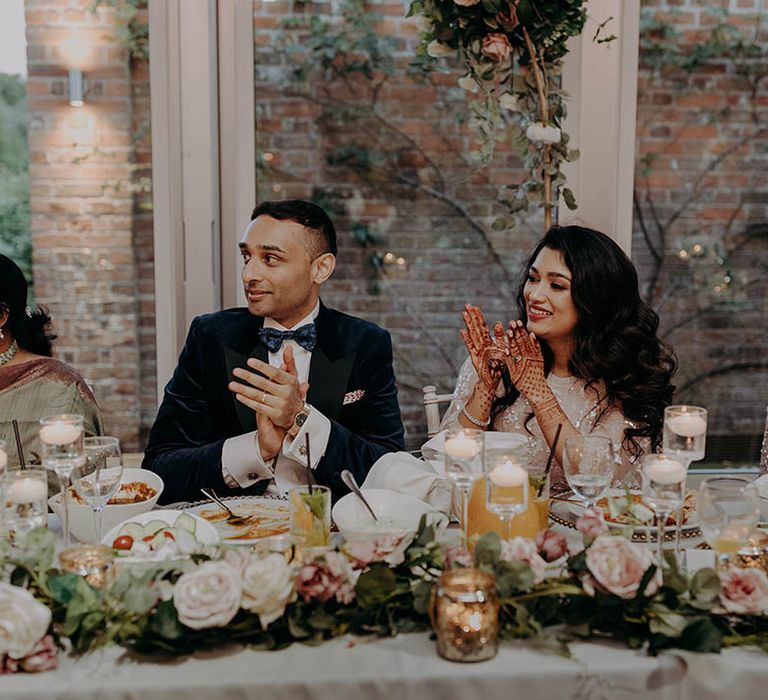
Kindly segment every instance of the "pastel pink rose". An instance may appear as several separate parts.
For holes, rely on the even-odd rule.
[[[365,567],[376,562],[383,562],[391,566],[397,566],[405,562],[405,552],[413,540],[413,534],[405,535],[387,535],[379,539],[353,542],[348,543],[345,548],[346,553],[352,558],[357,567]]]
[[[355,594],[354,586],[359,572],[354,571],[350,562],[346,557],[336,552],[331,551],[326,554],[323,559],[318,559],[302,566],[296,577],[296,589],[306,603],[313,600],[324,603],[334,597],[338,603],[349,604],[354,600]]]
[[[601,508],[592,507],[587,509],[576,521],[576,528],[586,540],[592,540],[607,532],[608,526],[604,519]]]
[[[540,554],[545,561],[550,562],[557,560],[568,553],[568,545],[565,537],[562,533],[547,529],[539,532],[536,538],[536,546]]]
[[[514,561],[522,561],[528,564],[532,571],[534,576],[534,582],[539,583],[544,579],[546,570],[546,563],[543,558],[539,555],[537,547],[533,540],[518,536],[509,541],[502,541],[501,546],[501,559],[511,562]]]
[[[457,546],[447,548],[444,554],[444,568],[447,570],[454,568],[468,568],[473,566],[473,560],[471,554],[463,547]]]
[[[651,551],[620,536],[600,535],[586,551],[586,563],[589,574],[581,581],[586,594],[593,596],[597,589],[617,596],[623,599],[631,599],[636,597],[643,577],[650,566],[655,565],[655,560]],[[646,586],[644,594],[650,596],[657,592],[662,583],[661,569],[657,568],[653,576]]]
[[[479,3],[481,1],[479,0],[454,0],[455,4],[456,4],[463,7],[470,7],[475,5]]]
[[[731,567],[720,573],[721,588],[720,593],[720,599],[723,606],[728,613],[757,615],[768,612],[768,577],[763,570],[755,568],[743,568]]]
[[[58,667],[58,658],[57,649],[51,635],[46,635],[20,663],[21,669],[31,673],[42,672],[54,669]]]
[[[486,57],[494,61],[499,63],[507,61],[511,54],[511,45],[507,36],[499,33],[489,33],[483,39],[481,49],[481,53]]]

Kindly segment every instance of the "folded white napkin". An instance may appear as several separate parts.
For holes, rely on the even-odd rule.
[[[372,466],[361,489],[385,489],[412,496],[428,503],[438,510],[447,513],[451,512],[452,490],[452,482],[445,478],[441,461],[427,462],[420,460],[406,452],[386,453]]]

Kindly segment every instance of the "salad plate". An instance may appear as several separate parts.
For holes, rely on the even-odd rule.
[[[286,499],[275,496],[234,496],[221,499],[239,519],[233,523],[229,518],[227,513],[218,505],[210,501],[195,502],[184,505],[183,512],[191,514],[203,520],[214,528],[219,535],[221,543],[251,545],[262,539],[284,534],[290,531],[289,503]]]

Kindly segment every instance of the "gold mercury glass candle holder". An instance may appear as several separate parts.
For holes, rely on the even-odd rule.
[[[496,590],[495,580],[492,575],[474,568],[446,570],[433,590],[430,605],[430,615],[437,638],[437,650],[439,655],[447,660],[463,662],[477,662],[493,658],[497,654],[499,639],[499,614],[500,606]]]
[[[103,545],[74,545],[61,551],[59,558],[62,570],[84,577],[89,584],[95,588],[100,589],[107,585],[112,579],[112,568],[114,556],[111,548]]]
[[[760,568],[768,574],[768,534],[761,532],[754,532],[749,538],[746,545],[739,549],[738,552],[730,557],[727,565],[741,568]],[[725,567],[716,559],[716,569],[721,571]]]

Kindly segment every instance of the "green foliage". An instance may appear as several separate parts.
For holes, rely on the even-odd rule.
[[[32,279],[29,195],[26,98],[24,81],[20,76],[0,74],[0,252],[12,258],[21,268],[28,280]]]
[[[101,7],[108,7],[114,10],[115,18],[115,32],[120,44],[128,50],[132,58],[138,60],[149,60],[149,44],[148,25],[141,12],[147,9],[147,0],[94,0],[88,9],[92,12],[96,12]]]

